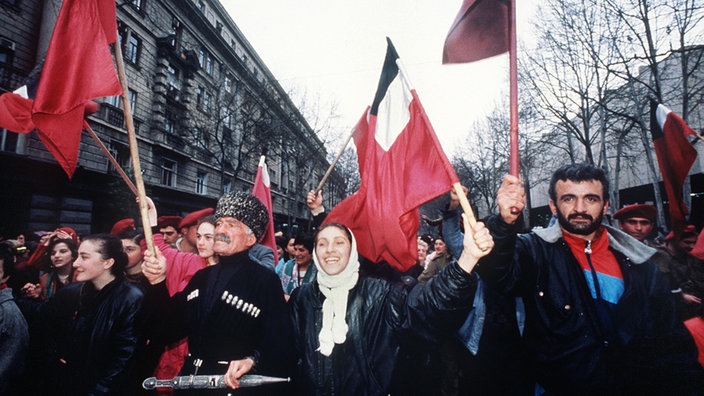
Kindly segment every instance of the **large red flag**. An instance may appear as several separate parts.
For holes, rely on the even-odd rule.
[[[443,64],[473,62],[509,51],[509,0],[464,0],[461,8],[447,35],[443,51]]]
[[[278,258],[277,247],[274,232],[273,207],[271,196],[270,183],[270,179],[265,161],[265,157],[261,156],[253,187],[252,194],[260,200],[264,204],[267,209],[269,217],[269,224],[265,232],[260,239],[260,243],[271,248],[274,253],[274,265],[278,264]]]
[[[110,0],[64,0],[50,41],[31,111],[31,119],[41,139],[65,171],[71,177],[76,167],[86,101],[98,97],[119,95],[122,91],[115,70],[108,44],[116,40],[116,25],[115,2]],[[13,127],[18,127],[18,120],[26,120],[28,115],[12,111],[25,111],[26,104],[15,97],[3,99],[3,103],[13,103],[13,108],[0,113],[0,125],[16,132],[25,133],[30,125],[26,123],[20,123],[21,130],[14,130]]]
[[[414,89],[411,88],[397,62],[399,56],[388,38],[388,45],[386,57],[374,101],[357,124],[354,139],[357,148],[361,180],[359,190],[336,206],[327,217],[325,222],[338,222],[346,225],[354,232],[360,255],[374,262],[386,261],[400,271],[405,271],[417,262],[417,232],[420,222],[418,206],[450,190],[453,183],[458,182],[458,178],[444,153]]]
[[[698,154],[686,136],[696,133],[685,123],[683,119],[661,104],[651,100],[651,132],[654,146],[667,196],[669,201],[669,210],[672,229],[675,231],[675,235],[679,234],[686,223],[687,208],[683,200],[683,185],[689,171]]]

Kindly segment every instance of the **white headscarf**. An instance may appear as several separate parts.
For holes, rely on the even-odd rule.
[[[317,351],[326,356],[330,356],[335,344],[341,344],[345,342],[348,328],[345,318],[346,316],[348,293],[357,283],[359,275],[359,265],[357,247],[355,238],[351,231],[347,229],[352,236],[350,254],[347,265],[343,271],[335,275],[328,275],[321,267],[314,248],[313,260],[317,270],[317,279],[320,290],[326,298],[322,307],[323,316],[322,321],[322,326],[319,336],[320,345]]]

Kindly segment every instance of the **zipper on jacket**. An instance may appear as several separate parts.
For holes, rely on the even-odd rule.
[[[598,282],[598,277],[592,262],[591,257],[592,250],[591,247],[591,241],[588,239],[584,250],[586,257],[590,270],[594,284],[596,299],[601,299],[601,295],[600,286]]]

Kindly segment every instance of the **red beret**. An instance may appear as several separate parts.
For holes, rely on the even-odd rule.
[[[123,232],[129,229],[135,229],[135,223],[134,219],[130,218],[126,218],[118,221],[114,224],[110,232],[113,236],[119,236]]]
[[[62,227],[57,230],[65,231],[63,232],[67,233],[70,236],[75,244],[78,244],[78,237],[76,231],[69,227]]]
[[[159,216],[157,220],[158,227],[161,228],[169,227],[170,226],[174,228],[174,229],[178,229],[180,222],[184,219],[180,216],[168,216],[164,215],[166,216]]]
[[[632,204],[624,207],[614,213],[613,218],[620,220],[624,220],[630,218],[636,217],[649,219],[650,221],[655,222],[657,212],[655,206],[647,204]]]
[[[199,220],[205,217],[213,214],[214,210],[213,208],[206,208],[191,213],[182,219],[179,225],[179,229],[192,226],[197,224]]]

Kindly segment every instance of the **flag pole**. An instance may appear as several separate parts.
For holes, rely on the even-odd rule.
[[[339,161],[350,141],[353,137],[355,132],[355,128],[353,127],[348,137],[337,155],[331,163],[329,167],[321,180],[316,188],[316,193],[321,191],[323,186],[327,180],[337,162]]]
[[[135,196],[138,196],[138,191],[136,187],[129,178],[128,176],[114,157],[86,121],[84,121],[84,128],[88,131],[90,135],[96,142],[101,151],[105,154],[107,158]]]
[[[135,181],[138,192],[137,196],[139,201],[140,212],[145,239],[148,249],[154,254],[156,254],[149,218],[146,195],[142,174],[136,136],[132,114],[128,93],[128,84],[119,40],[114,43],[114,49],[118,75],[123,92],[121,96],[123,107],[124,118],[128,134],[128,138],[134,173]],[[128,30],[125,42],[129,42],[130,34]]]
[[[509,61],[510,83],[510,166],[509,173],[514,176],[519,177],[519,159],[518,136],[518,96],[517,73],[516,22],[516,0],[510,0],[509,21]]]
[[[471,207],[464,191],[462,188],[461,184],[458,182],[452,185],[453,189],[457,195],[459,200],[460,205],[462,208],[466,216],[471,227],[474,227],[476,223],[476,218]]]

